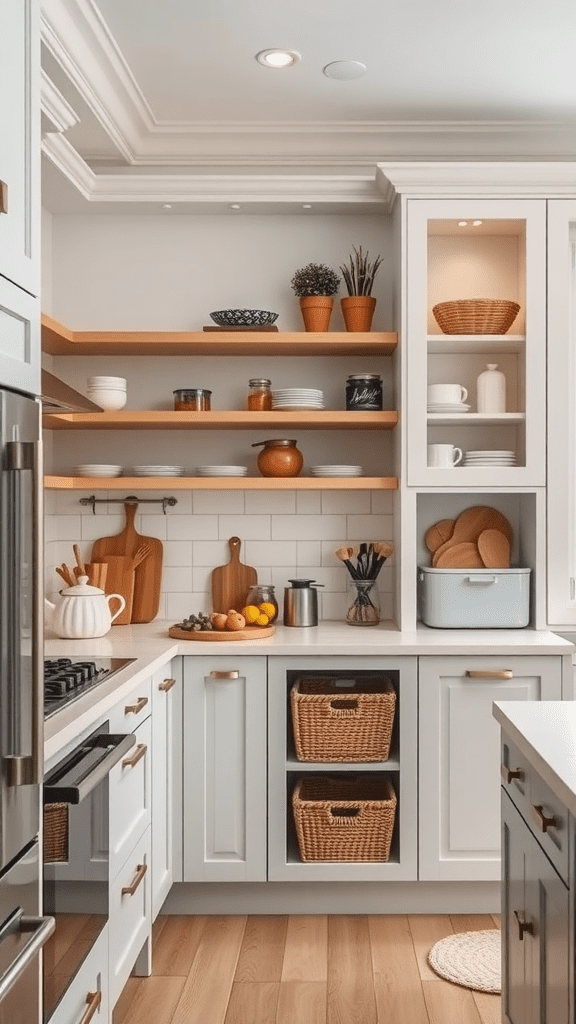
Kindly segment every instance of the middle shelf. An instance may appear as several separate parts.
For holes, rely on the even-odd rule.
[[[278,429],[288,428],[374,430],[391,430],[398,424],[398,413],[394,411],[361,412],[338,410],[308,411],[274,411],[258,412],[239,410],[205,411],[143,410],[122,410],[90,413],[54,413],[43,416],[43,428],[56,430],[85,429],[182,429],[190,428],[212,430],[235,428],[252,430],[267,427]]]

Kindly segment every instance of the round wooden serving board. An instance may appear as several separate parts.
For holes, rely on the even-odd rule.
[[[260,639],[273,635],[275,631],[275,625],[268,626],[247,626],[240,630],[234,631],[222,631],[210,630],[193,632],[184,630],[176,626],[170,627],[169,634],[174,639],[210,642],[221,642]]]

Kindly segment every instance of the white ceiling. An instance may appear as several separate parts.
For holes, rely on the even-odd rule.
[[[376,163],[385,160],[572,160],[576,158],[576,3],[568,0],[452,0],[348,0],[42,0],[44,203],[51,210],[147,209],[155,213],[167,202],[175,209],[224,210],[231,201],[287,211],[310,201],[315,208],[375,209],[383,204],[375,180]],[[298,50],[302,62],[286,70],[266,70],[253,57],[269,46]],[[321,69],[334,60],[362,61],[368,68],[366,76],[349,82],[327,79]]]

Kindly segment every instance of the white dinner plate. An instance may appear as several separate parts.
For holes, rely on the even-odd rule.
[[[430,413],[450,413],[467,412],[472,406],[465,404],[460,404],[449,405],[447,404],[442,405],[432,404],[427,406],[427,411]]]

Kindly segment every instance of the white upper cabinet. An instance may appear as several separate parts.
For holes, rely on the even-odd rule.
[[[409,486],[544,486],[545,474],[546,274],[546,203],[543,199],[409,199],[406,203],[407,274],[406,287],[407,372],[406,376],[407,440],[407,482]],[[510,328],[502,333],[443,333],[432,311],[437,303],[486,298],[511,300],[521,306]],[[479,411],[477,379],[490,365],[505,375],[505,408],[497,411]],[[465,453],[456,466],[435,465],[429,445],[451,445]],[[483,465],[482,456],[468,456],[472,452],[514,452],[514,466],[501,461]],[[459,385],[466,390],[457,395],[441,391],[428,395],[428,385]]]

